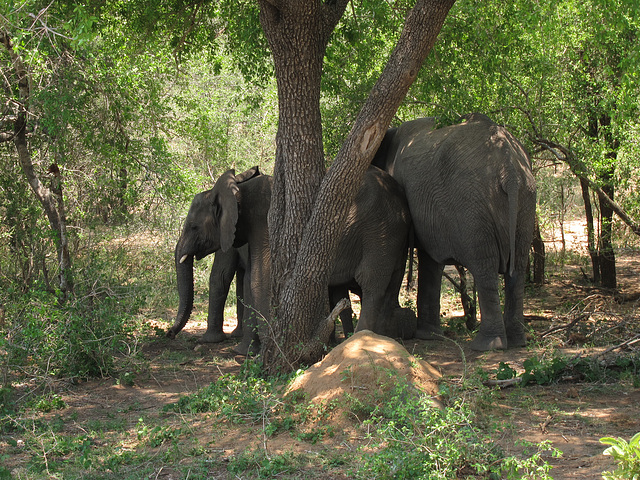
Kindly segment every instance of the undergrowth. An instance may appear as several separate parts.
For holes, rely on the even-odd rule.
[[[351,418],[366,417],[357,427],[367,431],[366,443],[357,456],[349,462],[351,478],[406,479],[452,479],[464,475],[480,478],[524,479],[529,478],[546,479],[551,468],[542,457],[560,454],[546,443],[532,446],[533,450],[525,459],[505,455],[475,423],[475,416],[469,403],[462,400],[453,400],[460,392],[449,392],[453,401],[444,408],[435,407],[431,398],[420,393],[389,371],[389,378],[384,393],[358,399],[349,395],[343,402],[343,414]],[[282,392],[287,383],[286,378],[270,379],[248,376],[243,371],[238,375],[224,375],[215,382],[193,394],[185,396],[164,410],[184,414],[210,412],[233,423],[244,422],[261,426],[264,438],[286,432],[298,439],[312,443],[334,433],[334,429],[316,421],[334,408],[336,404],[319,407],[307,402],[299,391],[283,397]],[[304,468],[305,460],[295,454],[271,455],[266,448],[252,450],[231,458],[229,472],[259,478],[271,478],[275,475],[285,475]],[[312,424],[315,438],[304,436]]]
[[[570,356],[556,353],[550,357],[532,356],[523,362],[523,368],[520,373],[507,362],[500,362],[499,366],[493,373],[498,380],[519,379],[522,386],[530,384],[547,385],[562,382],[583,382],[592,383],[599,382],[606,383],[629,379],[635,389],[640,387],[640,352],[629,352],[627,353],[620,353],[607,359],[600,356]],[[484,374],[485,378],[489,376],[488,372]]]

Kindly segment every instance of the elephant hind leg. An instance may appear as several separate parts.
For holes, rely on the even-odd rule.
[[[428,340],[441,339],[443,334],[440,323],[440,299],[442,275],[444,266],[438,263],[429,255],[424,251],[418,248],[418,280],[417,309],[418,317],[417,321],[416,338]]]
[[[508,345],[505,327],[501,310],[498,291],[498,273],[493,274],[475,275],[473,271],[476,282],[481,315],[481,322],[478,332],[470,345],[473,350],[482,351],[487,351],[497,349],[506,349]]]
[[[523,300],[524,290],[524,273],[520,271],[515,271],[513,275],[505,274],[505,298],[504,321],[506,331],[508,348],[522,347],[526,345],[526,336],[524,328],[524,316],[523,312],[524,306]]]

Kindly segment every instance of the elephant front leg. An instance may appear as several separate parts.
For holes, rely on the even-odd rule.
[[[505,300],[504,321],[506,332],[508,348],[521,347],[526,345],[526,336],[524,328],[524,304],[523,300],[524,292],[524,272],[520,271],[516,271],[511,275],[505,274]]]
[[[218,252],[214,258],[209,280],[209,299],[207,329],[205,333],[198,341],[200,343],[216,343],[221,342],[227,339],[227,335],[223,332],[224,314],[224,309],[226,301],[235,272],[237,263],[237,254],[233,252],[228,253]]]
[[[233,351],[238,354],[248,356],[254,356],[259,354],[260,350],[260,342],[258,332],[256,315],[258,314],[249,307],[245,307],[246,314],[243,323],[243,335],[240,343],[233,348]]]
[[[440,323],[440,299],[442,274],[444,266],[436,262],[424,251],[418,248],[418,277],[417,310],[418,316],[417,323],[416,338],[429,340],[441,338],[443,332]]]

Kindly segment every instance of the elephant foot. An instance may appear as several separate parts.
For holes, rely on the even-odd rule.
[[[232,349],[236,354],[247,356],[255,356],[259,354],[260,350],[260,345],[259,341],[252,340],[248,341],[243,341],[236,346]]]
[[[507,346],[507,339],[499,336],[488,336],[478,333],[470,345],[470,348],[477,351],[504,350]]]
[[[523,332],[522,334],[514,335],[508,335],[507,338],[507,344],[508,348],[515,348],[522,347],[526,346],[527,342],[526,340],[526,336]]]
[[[441,340],[443,336],[443,332],[441,328],[437,327],[428,326],[426,327],[418,327],[415,332],[415,338],[426,340]]]
[[[237,327],[231,332],[230,336],[233,338],[241,338],[243,335],[243,328],[241,327]]]
[[[417,328],[417,318],[414,311],[408,308],[399,307],[394,310],[393,314],[393,318],[397,331],[397,336],[405,340],[411,339],[416,336]]]
[[[205,343],[218,343],[227,340],[227,335],[222,332],[205,332],[205,334],[196,341],[200,344]]]

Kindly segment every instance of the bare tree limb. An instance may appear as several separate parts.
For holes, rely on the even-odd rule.
[[[574,157],[571,150],[557,143],[544,139],[535,139],[534,142],[553,154],[557,159],[562,161],[568,165],[573,173],[580,179],[587,182],[588,186],[597,194],[600,200],[609,205],[622,221],[628,225],[635,234],[640,236],[640,224],[634,221],[622,208],[619,204],[612,199],[593,181],[588,177],[586,166]]]

